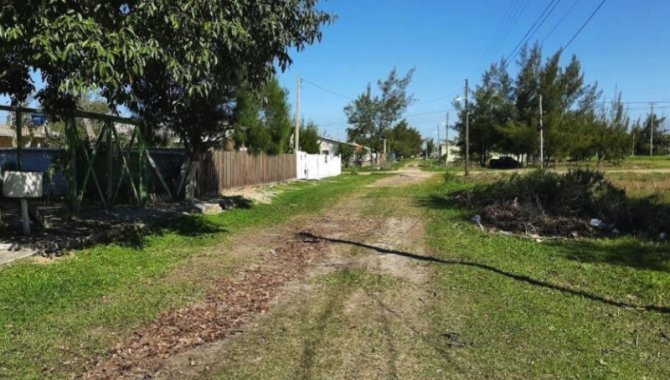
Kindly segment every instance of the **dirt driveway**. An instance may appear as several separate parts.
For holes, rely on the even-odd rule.
[[[383,178],[318,215],[301,219],[288,224],[240,236],[226,251],[239,255],[254,255],[256,263],[227,278],[215,282],[204,301],[186,308],[167,312],[150,325],[119,344],[85,374],[85,378],[271,378],[414,377],[418,373],[426,373],[425,358],[439,355],[421,338],[422,314],[425,300],[433,295],[426,285],[431,274],[426,265],[395,255],[382,254],[374,248],[405,250],[420,254],[424,253],[424,227],[420,214],[406,197],[374,197],[374,193],[389,187],[412,186],[432,176],[415,168],[404,168],[391,176]]]

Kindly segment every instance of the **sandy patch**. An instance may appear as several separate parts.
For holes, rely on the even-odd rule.
[[[406,186],[421,183],[434,175],[436,173],[425,172],[414,166],[407,166],[395,172],[395,175],[381,179],[368,186],[371,187],[395,187]]]

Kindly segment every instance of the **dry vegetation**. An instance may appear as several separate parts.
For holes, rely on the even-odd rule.
[[[627,195],[632,198],[650,198],[659,203],[670,204],[670,173],[646,173],[624,172],[610,172],[605,175],[614,185],[625,190]]]

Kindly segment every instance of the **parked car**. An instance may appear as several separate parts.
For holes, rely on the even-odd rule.
[[[491,159],[489,162],[489,167],[497,169],[507,169],[520,168],[522,164],[513,158],[508,156],[504,156],[497,159]]]

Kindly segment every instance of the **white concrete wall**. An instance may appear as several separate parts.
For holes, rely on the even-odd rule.
[[[297,178],[310,180],[315,179],[320,179],[335,176],[341,174],[341,158],[338,156],[315,154],[309,154],[302,152],[298,153],[297,166]]]

